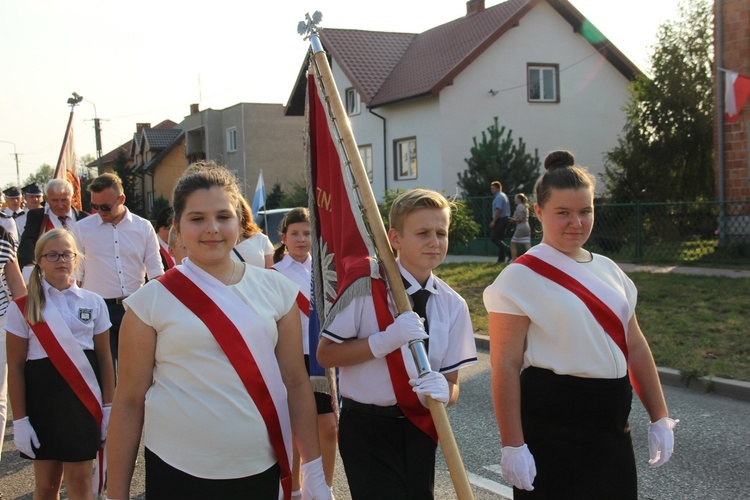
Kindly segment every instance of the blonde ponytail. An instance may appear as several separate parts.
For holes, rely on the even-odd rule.
[[[38,264],[35,264],[30,276],[27,290],[28,292],[26,304],[26,308],[24,312],[25,319],[32,325],[42,321],[42,316],[41,312],[43,309],[46,301],[42,281],[42,271]]]

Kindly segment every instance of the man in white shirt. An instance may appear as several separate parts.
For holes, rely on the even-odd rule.
[[[45,193],[47,200],[47,205],[42,208],[30,209],[26,214],[26,220],[18,248],[18,263],[27,282],[34,262],[34,252],[36,243],[39,237],[47,231],[56,228],[72,229],[76,222],[89,215],[72,207],[73,186],[65,179],[52,179],[45,186]]]
[[[116,174],[106,173],[94,179],[88,187],[91,194],[91,208],[97,214],[78,222],[72,231],[79,249],[85,256],[78,269],[78,276],[84,289],[97,293],[105,299],[112,324],[110,331],[110,345],[116,368],[118,350],[119,328],[124,314],[123,299],[138,290],[145,283],[144,274],[151,280],[164,273],[159,253],[159,246],[156,234],[150,222],[130,212],[124,204],[125,198],[121,181]]]

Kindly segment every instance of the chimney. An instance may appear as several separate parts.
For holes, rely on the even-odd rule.
[[[199,113],[199,105],[198,103],[194,103],[190,105],[190,115],[196,114]]]
[[[151,128],[151,124],[149,123],[137,123],[136,125],[137,133],[139,133],[143,131]]]
[[[485,10],[485,0],[468,0],[466,4],[467,10],[466,16],[468,16],[472,14],[481,12]]]

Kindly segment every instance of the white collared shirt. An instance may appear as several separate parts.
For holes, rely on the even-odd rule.
[[[477,354],[470,314],[465,300],[440,279],[431,274],[425,287],[433,294],[427,303],[426,312],[429,328],[429,343],[428,356],[432,370],[442,373],[449,373],[477,362]],[[396,405],[396,399],[385,358],[375,358],[355,365],[339,367],[339,379],[341,394],[358,402],[383,406]],[[352,339],[367,338],[379,331],[373,300],[370,296],[354,298],[351,303],[337,314],[334,320],[320,335],[338,343]],[[401,274],[410,284],[406,291],[414,291],[421,288],[416,279],[398,263]],[[416,372],[408,347],[402,347],[407,373]]]
[[[272,267],[295,283],[304,296],[309,300],[311,289],[311,266],[312,260],[309,254],[305,262],[301,263],[296,260],[287,253],[282,260]],[[309,316],[300,310],[300,315],[302,330],[303,350],[304,354],[309,354]]]
[[[126,214],[116,225],[103,222],[99,214],[92,215],[78,222],[72,230],[79,250],[85,257],[77,269],[77,277],[83,284],[84,289],[93,291],[106,299],[126,297],[138,290],[143,284],[145,274],[152,280],[164,273],[156,233],[150,222],[130,212],[126,207]]]
[[[45,205],[44,209],[44,213],[47,214],[55,229],[56,228],[63,228],[62,222],[59,219],[59,217],[50,211],[49,205]],[[72,207],[68,212],[66,221],[67,229],[71,231],[77,222],[75,212]],[[24,227],[25,225],[25,218],[24,220]]]
[[[110,328],[111,324],[106,306],[102,298],[95,294],[81,289],[73,282],[66,290],[59,290],[51,286],[46,280],[42,280],[42,285],[52,303],[45,307],[55,307],[59,312],[75,338],[82,349],[94,350],[94,336],[102,333]],[[5,331],[29,340],[27,360],[41,359],[49,357],[24,317],[24,313],[20,310],[16,302],[12,302],[8,309]]]

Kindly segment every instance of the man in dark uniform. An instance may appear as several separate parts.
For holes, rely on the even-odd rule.
[[[22,235],[26,224],[27,215],[30,210],[41,208],[43,200],[43,194],[38,182],[32,182],[30,185],[24,186],[21,190],[25,204],[25,212],[17,216],[15,220],[19,237]]]

